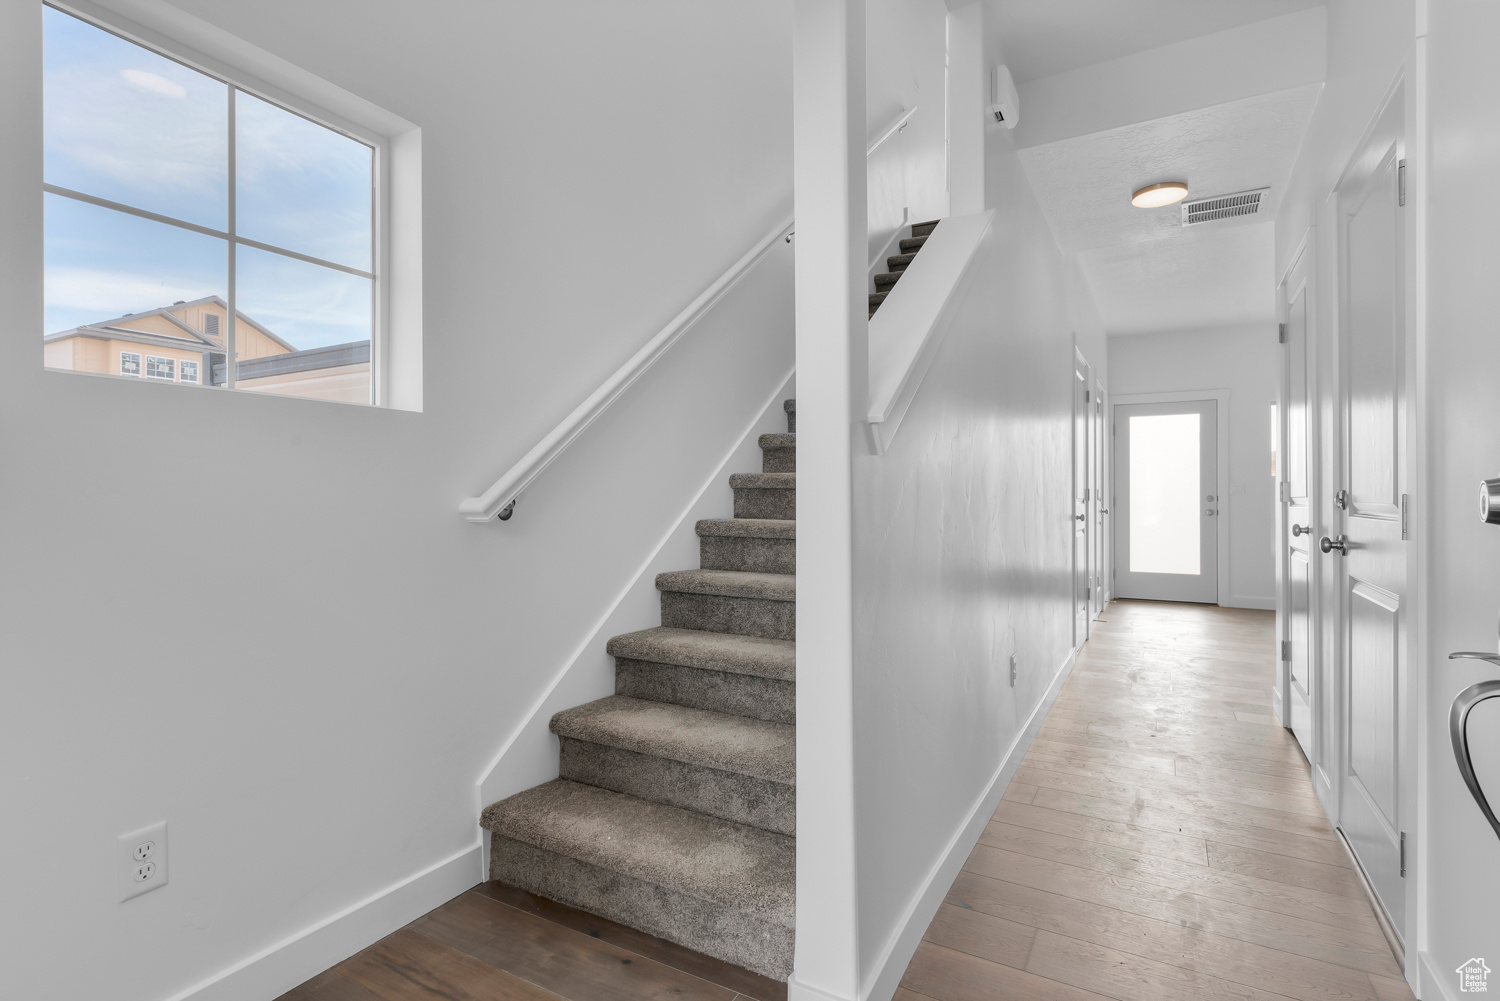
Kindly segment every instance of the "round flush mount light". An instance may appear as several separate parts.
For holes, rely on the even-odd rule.
[[[1131,199],[1132,205],[1143,208],[1155,208],[1174,204],[1183,200],[1188,194],[1187,183],[1178,181],[1168,181],[1148,185],[1135,191]]]

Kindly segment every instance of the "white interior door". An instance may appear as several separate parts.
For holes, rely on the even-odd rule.
[[[1308,275],[1312,253],[1304,252],[1283,285],[1283,307],[1285,319],[1283,351],[1283,397],[1281,411],[1281,492],[1285,507],[1280,544],[1284,585],[1282,614],[1284,675],[1282,693],[1283,721],[1292,731],[1310,761],[1317,761],[1313,742],[1314,644],[1312,608],[1316,545],[1311,498],[1311,463],[1312,445],[1309,397]]]
[[[1103,388],[1096,379],[1092,387],[1091,422],[1093,445],[1091,457],[1091,472],[1093,487],[1090,517],[1093,530],[1091,549],[1093,566],[1091,585],[1091,617],[1096,620],[1103,611],[1105,590],[1105,522],[1108,512],[1105,500],[1107,493],[1105,470],[1106,437],[1104,415]]]
[[[1072,519],[1074,539],[1074,568],[1073,596],[1075,625],[1074,632],[1075,647],[1088,638],[1090,625],[1089,606],[1089,509],[1088,414],[1089,408],[1088,369],[1081,356],[1076,356],[1073,407],[1073,490]]]
[[[1116,597],[1212,603],[1218,602],[1218,552],[1217,401],[1204,400],[1172,403],[1117,404],[1114,408],[1114,434],[1115,588]]]
[[[1338,538],[1330,539],[1325,568],[1342,580],[1342,647],[1340,662],[1344,748],[1339,795],[1340,825],[1398,933],[1403,930],[1405,907],[1400,819],[1403,810],[1399,738],[1407,621],[1407,580],[1403,533],[1403,505],[1407,479],[1404,220],[1400,194],[1402,111],[1398,98],[1383,117],[1367,147],[1355,159],[1358,168],[1336,193],[1341,256],[1339,347],[1342,373],[1341,426],[1343,469]]]

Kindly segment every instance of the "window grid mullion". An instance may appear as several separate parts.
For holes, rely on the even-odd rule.
[[[234,390],[236,383],[237,361],[236,324],[237,308],[237,229],[236,206],[237,184],[237,162],[236,88],[232,85],[227,85],[227,113],[228,129],[227,230],[229,238],[227,249],[227,329],[225,337],[226,359],[225,388]]]

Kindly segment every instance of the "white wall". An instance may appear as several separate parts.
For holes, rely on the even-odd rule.
[[[905,223],[920,222],[948,215],[945,134],[945,107],[946,9],[943,0],[870,0],[866,16],[866,137],[872,143],[907,110],[917,109],[904,129],[881,145],[869,158],[867,181],[868,214],[867,229],[871,260],[880,259],[875,271],[884,272],[883,252]]]
[[[1012,145],[1011,133],[993,125],[986,132],[986,189],[997,216],[981,249],[978,268],[887,455],[857,454],[854,462],[855,720],[859,958],[862,997],[888,998],[923,930],[1000,795],[1022,730],[1072,654],[1070,417],[1074,316],[1097,318],[1052,236]],[[1008,657],[1019,655],[1019,684],[1009,687]]]
[[[1500,7],[1490,2],[1431,2],[1425,57],[1428,174],[1416,181],[1426,189],[1426,372],[1423,384],[1429,422],[1424,440],[1427,474],[1416,498],[1421,533],[1425,531],[1428,636],[1418,676],[1425,687],[1423,801],[1418,851],[1424,873],[1425,923],[1421,937],[1424,999],[1458,998],[1456,968],[1473,956],[1492,955],[1500,934],[1500,917],[1492,903],[1500,896],[1500,844],[1461,783],[1448,740],[1445,715],[1455,695],[1470,684],[1496,677],[1495,669],[1475,661],[1450,662],[1445,657],[1453,650],[1496,651],[1496,610],[1500,603],[1500,529],[1478,522],[1475,503],[1478,480],[1500,475],[1500,433],[1492,417],[1500,401],[1500,343],[1494,335],[1500,292],[1493,277],[1500,269],[1500,251],[1491,235],[1500,221],[1500,201],[1495,184],[1500,158],[1494,125],[1500,113],[1500,68],[1493,56],[1493,41],[1500,36]],[[1476,770],[1488,781],[1491,805],[1500,805],[1494,778],[1500,771],[1493,711],[1483,721],[1475,711]]]
[[[756,415],[791,365],[787,330],[759,327],[688,339],[523,497],[511,522],[475,527],[457,516],[458,501],[481,490],[790,210],[790,4],[725,6],[679,0],[530,6],[459,0],[437,9],[392,1],[180,0],[180,7],[415,123],[424,131],[425,413],[395,412],[41,371],[40,3],[0,0],[0,463],[0,666],[0,787],[7,854],[28,860],[4,892],[0,953],[7,994],[32,999],[165,999],[448,859],[446,890],[478,880],[475,783],[498,749]],[[123,905],[115,899],[114,836],[162,818],[170,824],[171,884]],[[260,978],[216,996],[274,997],[296,971],[260,963]],[[391,928],[415,916],[406,897],[380,915]],[[340,957],[299,952],[304,977]]]
[[[1277,337],[1275,325],[1255,325],[1193,332],[1110,336],[1109,341],[1109,390],[1115,400],[1128,395],[1229,390],[1228,414],[1219,414],[1219,420],[1228,422],[1229,455],[1218,460],[1227,463],[1230,494],[1220,499],[1219,512],[1228,525],[1228,551],[1218,554],[1228,565],[1228,593],[1220,593],[1219,604],[1234,607],[1273,608],[1275,599],[1273,530],[1275,487],[1270,468],[1270,406],[1278,396]]]

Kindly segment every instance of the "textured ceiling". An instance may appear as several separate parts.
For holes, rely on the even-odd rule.
[[[1219,227],[1209,224],[1183,231],[1177,238],[1145,244],[1092,249],[1079,254],[1079,262],[1110,335],[1208,329],[1275,320],[1274,225],[1271,221]]]
[[[1208,327],[1274,320],[1272,219],[1322,85],[1313,85],[1214,106],[1166,118],[1025,149],[1018,153],[1061,248],[1076,252],[1110,334]],[[1178,206],[1145,210],[1130,205],[1130,192],[1147,183],[1186,179],[1193,199],[1268,186],[1272,189],[1255,222],[1235,221],[1182,229]]]
[[[1322,5],[1323,0],[986,0],[986,14],[997,32],[1014,79],[1022,82],[1086,66],[1208,34]]]

